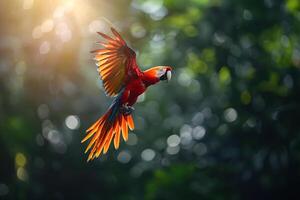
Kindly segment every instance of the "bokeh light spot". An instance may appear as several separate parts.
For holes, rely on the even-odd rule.
[[[224,67],[221,68],[219,72],[219,79],[221,83],[226,84],[230,82],[231,80],[231,76],[230,72],[228,68],[224,66]]]
[[[44,145],[44,139],[42,135],[40,134],[39,133],[36,137],[36,141],[37,145],[42,146]]]
[[[180,141],[182,145],[188,145],[190,144],[192,140],[192,136],[191,134],[192,130],[191,126],[187,125],[184,125],[180,130],[180,136],[181,140]]]
[[[207,153],[207,148],[205,144],[203,143],[197,143],[199,144],[195,144],[193,148],[194,153],[198,155],[199,156],[201,156]]]
[[[224,117],[227,122],[233,122],[237,119],[238,115],[236,110],[233,108],[229,108],[225,110],[224,113]]]
[[[154,150],[150,149],[146,149],[142,151],[141,156],[144,161],[149,161],[153,160],[156,154]]]
[[[15,160],[16,166],[20,167],[24,167],[26,165],[27,161],[27,160],[24,154],[22,153],[17,153],[15,157]]]
[[[61,140],[59,132],[56,130],[51,130],[48,132],[48,136],[47,138],[50,142],[54,144],[58,144],[60,141]]]
[[[203,113],[199,112],[198,112],[193,116],[192,121],[194,125],[198,124],[202,124],[204,120],[204,116]]]
[[[249,10],[245,9],[243,12],[243,17],[244,19],[250,21],[248,20],[252,20],[253,16],[251,12]]]
[[[34,28],[32,32],[32,37],[35,39],[41,38],[43,33],[42,34],[41,26],[38,26]]]
[[[42,104],[38,107],[37,111],[39,118],[44,119],[48,117],[49,113],[49,108],[46,104]]]
[[[53,13],[53,17],[56,18],[60,18],[64,16],[65,11],[63,6],[58,6],[54,11]]]
[[[200,126],[197,126],[193,129],[192,134],[193,138],[197,140],[198,140],[202,139],[205,135],[206,131],[204,127]]]
[[[137,23],[136,23],[132,25],[130,29],[132,35],[136,38],[142,38],[146,35],[146,31],[144,27]]]
[[[174,135],[169,136],[167,140],[167,142],[168,146],[173,147],[177,146],[178,144],[179,146],[180,141],[180,137],[178,135],[174,134]]]
[[[138,143],[138,139],[136,135],[137,134],[131,133],[129,133],[127,142],[125,142],[129,145],[136,145]]]
[[[40,54],[47,54],[50,50],[50,43],[48,41],[44,41],[40,46],[39,50]]]
[[[21,181],[26,181],[28,178],[28,174],[26,170],[22,167],[19,167],[17,170],[17,175],[18,179],[23,180]]]
[[[190,86],[192,80],[190,76],[187,72],[184,71],[180,73],[178,79],[179,84],[186,87]]]
[[[65,22],[62,22],[60,23],[56,26],[55,31],[56,35],[58,35],[62,42],[66,42],[72,39],[72,33],[68,26]]]
[[[92,21],[88,26],[89,30],[90,33],[95,34],[93,33],[98,32],[104,29],[105,25],[102,21],[98,20],[96,20]]]
[[[241,97],[240,97],[243,104],[247,105],[248,104],[251,102],[251,95],[248,91],[244,91],[241,93]]]
[[[166,151],[169,155],[173,155],[177,154],[180,150],[180,146],[170,147],[171,146],[167,147]]]
[[[65,124],[69,129],[74,130],[79,128],[80,124],[80,119],[77,117],[79,116],[72,115],[68,116],[65,120]]]
[[[49,32],[53,29],[54,25],[54,23],[52,19],[49,19],[45,20],[41,26],[41,31],[44,32]]]
[[[131,159],[132,156],[131,155],[128,151],[122,151],[118,154],[117,159],[118,161],[124,164],[128,163]]]

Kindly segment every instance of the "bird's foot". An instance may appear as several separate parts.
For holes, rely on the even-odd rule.
[[[135,110],[134,107],[125,105],[124,104],[121,108],[121,112],[126,115],[129,115]]]

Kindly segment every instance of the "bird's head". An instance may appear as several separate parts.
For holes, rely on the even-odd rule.
[[[150,84],[154,84],[160,81],[165,81],[163,80],[169,81],[171,80],[172,72],[172,67],[168,66],[155,66],[157,67],[153,67],[145,71],[144,70],[144,74],[146,78],[146,79],[150,81]]]

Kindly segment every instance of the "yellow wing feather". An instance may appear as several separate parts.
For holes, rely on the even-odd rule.
[[[98,32],[107,42],[96,42],[104,47],[103,49],[98,49],[91,52],[96,54],[94,58],[96,61],[96,65],[98,66],[98,70],[99,74],[102,79],[105,91],[108,95],[113,97],[117,95],[124,85],[127,79],[128,74],[133,74],[128,72],[131,68],[137,66],[132,66],[128,64],[127,60],[134,60],[130,63],[136,63],[135,58],[135,54],[133,50],[128,47],[126,43],[121,36],[116,30],[112,28],[112,32],[115,37],[115,39],[103,33]]]

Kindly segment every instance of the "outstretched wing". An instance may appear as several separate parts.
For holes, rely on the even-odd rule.
[[[98,67],[98,71],[100,76],[103,81],[103,85],[105,90],[108,95],[113,97],[117,95],[119,92],[126,84],[131,78],[140,76],[142,72],[140,70],[136,62],[136,54],[132,49],[128,47],[126,43],[121,36],[115,29],[111,28],[111,30],[115,38],[113,38],[103,33],[99,32],[97,33],[100,35],[105,39],[106,39],[106,43],[98,42],[98,44],[101,44],[104,48],[92,51],[92,53],[96,53],[94,58]]]

